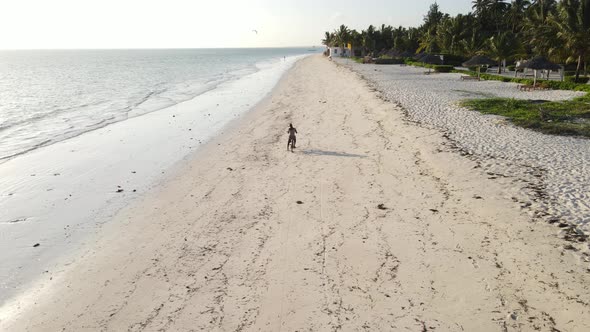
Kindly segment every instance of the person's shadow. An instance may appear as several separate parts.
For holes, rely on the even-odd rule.
[[[364,158],[367,156],[355,154],[351,154],[343,152],[328,151],[313,149],[309,149],[311,150],[300,150],[301,153],[307,155],[328,156],[342,157],[359,158]]]

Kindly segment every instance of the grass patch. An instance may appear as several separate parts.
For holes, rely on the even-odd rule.
[[[590,85],[581,83],[554,81],[550,81],[538,79],[536,84],[543,85],[554,90],[567,90],[589,92],[590,94]],[[504,82],[509,82],[528,85],[533,85],[533,79],[521,78],[514,78],[503,76],[484,73],[480,74],[481,80],[494,80]],[[456,70],[451,71],[454,73],[459,73],[472,76],[477,76],[477,73],[473,71],[463,70]]]
[[[352,60],[358,63],[362,63],[361,64],[363,63],[363,58],[361,57],[352,57]]]
[[[478,111],[484,114],[493,114],[505,117],[515,125],[549,134],[557,135],[578,136],[590,137],[590,94],[567,101],[549,102],[503,98],[473,99],[462,101],[461,105],[469,109]]]

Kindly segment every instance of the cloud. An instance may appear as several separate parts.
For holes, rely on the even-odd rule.
[[[337,12],[333,13],[330,17],[330,22],[334,22],[338,20],[343,16],[341,12]]]

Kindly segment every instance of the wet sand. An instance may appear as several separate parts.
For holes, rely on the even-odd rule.
[[[458,154],[438,130],[423,128],[407,120],[403,109],[383,99],[355,74],[317,55],[298,62],[269,98],[227,132],[197,153],[170,181],[128,207],[104,227],[75,262],[59,272],[50,271],[34,290],[0,310],[0,330],[15,331],[65,330],[194,331],[377,331],[398,330],[421,331],[585,331],[590,329],[590,275],[585,257],[557,236],[556,227],[532,219],[510,195],[511,179],[491,177],[473,161]],[[294,153],[286,152],[287,126],[291,121],[298,130],[298,147]]]

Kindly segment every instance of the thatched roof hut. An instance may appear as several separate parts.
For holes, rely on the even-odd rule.
[[[418,60],[420,62],[430,64],[441,65],[442,63],[441,57],[440,56],[430,55],[426,55],[424,56]]]
[[[463,66],[467,67],[478,66],[491,65],[495,65],[497,62],[490,58],[484,55],[478,55],[473,57],[469,60],[463,63]]]
[[[411,52],[407,51],[401,53],[400,52],[399,57],[406,58],[410,58],[414,57],[415,54]]]
[[[526,62],[525,67],[530,69],[537,70],[559,70],[560,66],[550,61],[546,58],[542,56],[537,56]]]

